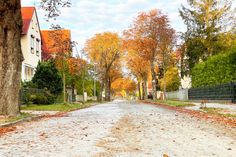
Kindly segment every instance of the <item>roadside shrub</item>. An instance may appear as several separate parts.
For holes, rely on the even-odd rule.
[[[21,91],[22,93],[21,97],[22,103],[22,104],[29,105],[31,104],[31,94],[27,92]]]
[[[62,79],[60,75],[58,70],[57,70],[54,62],[52,61],[47,61],[45,62],[39,62],[38,66],[37,66],[35,74],[32,80],[32,83],[36,85],[36,88],[42,89],[46,89],[45,88],[50,91],[50,93],[57,95],[61,93],[62,91]]]
[[[21,96],[21,100],[23,104],[27,105],[34,104],[40,104],[44,105],[53,104],[55,102],[56,98],[56,96],[55,96],[48,91],[40,89],[30,88],[24,88],[20,91],[22,92]]]
[[[53,104],[55,100],[55,96],[46,94],[39,93],[37,94],[31,95],[31,100],[33,104],[46,105]]]
[[[32,97],[33,99],[32,100],[33,104],[41,104],[46,105],[47,103],[47,97],[45,95],[41,94],[37,94]]]
[[[193,68],[191,73],[192,77],[192,86],[195,87],[200,87],[205,86],[214,85],[232,82],[236,82],[236,48],[227,53],[217,55],[210,58],[206,61],[198,64]]]
[[[47,100],[47,104],[51,104],[55,103],[56,99],[56,98],[57,97],[52,94],[48,92],[46,94]]]
[[[37,88],[37,85],[31,81],[25,81],[23,82],[22,83],[22,87],[25,88]]]

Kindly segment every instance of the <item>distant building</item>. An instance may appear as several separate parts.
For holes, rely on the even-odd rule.
[[[186,75],[182,77],[181,80],[181,86],[178,88],[183,89],[188,89],[192,87],[192,80],[190,76],[188,75]],[[187,58],[186,56],[182,56],[181,58],[181,50],[177,50],[176,53],[177,65],[179,73],[180,78],[181,76],[181,62],[186,62]]]
[[[23,63],[22,64],[22,73],[21,78],[22,76],[22,81],[29,81],[33,78],[36,68],[38,64],[41,60],[41,39],[40,28],[36,11],[35,7],[22,7],[21,9],[23,22],[23,26],[21,40],[22,51],[24,59]]]
[[[72,56],[71,39],[71,34],[70,30],[66,30],[62,29],[63,30],[43,30],[41,31],[42,39],[42,59],[43,61],[51,59],[59,55],[65,55],[68,57]]]

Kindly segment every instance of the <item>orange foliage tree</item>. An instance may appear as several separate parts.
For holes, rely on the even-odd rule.
[[[142,41],[139,40],[141,39],[126,39],[128,40],[124,40],[124,48],[127,52],[126,59],[126,65],[130,71],[132,75],[136,77],[138,84],[137,83],[138,87],[139,99],[143,99],[147,98],[147,82],[149,71],[150,73],[149,66],[150,66],[149,62],[145,60],[142,54],[143,54],[142,48],[143,49],[142,45]],[[142,84],[142,89],[143,91],[141,93],[141,89],[140,84]]]
[[[70,83],[72,90],[72,96],[74,100],[75,98],[75,94],[74,90],[75,88],[76,82],[80,75],[82,75],[83,70],[87,63],[86,61],[80,58],[76,58],[72,57],[67,59],[68,69],[68,73],[70,77],[69,76],[68,83]]]
[[[71,57],[72,55],[71,37],[70,32],[71,31],[60,28],[55,29],[57,30],[52,30],[42,31],[42,39],[43,45],[42,49],[43,53],[43,59],[46,60],[54,58],[57,68],[60,72],[62,76],[63,80],[63,98],[64,104],[66,101],[66,73],[68,72],[68,68],[67,59]]]
[[[121,93],[124,91],[126,96],[131,95],[129,94],[134,94],[134,93],[136,89],[136,83],[130,78],[120,78],[116,79],[114,82],[113,81],[111,86],[113,93],[114,91],[114,95],[120,96],[124,96],[123,97],[125,96]]]
[[[97,34],[86,42],[84,51],[85,50],[88,54],[88,56],[92,63],[96,63],[96,66],[97,72],[101,82],[101,92],[102,92],[104,88],[105,90],[105,99],[106,101],[110,101],[111,91],[110,92],[111,86],[111,81],[112,81],[110,77],[112,71],[111,70],[119,64],[121,58],[123,53],[121,48],[122,42],[120,38],[117,33],[108,32],[104,32],[106,33]],[[101,93],[100,94],[100,98],[102,97],[102,93]]]
[[[124,31],[124,36],[125,40],[131,41],[135,41],[135,44],[140,57],[141,57],[149,64],[152,78],[152,88],[153,98],[156,99],[157,97],[156,90],[157,92],[157,82],[158,84],[156,68],[158,66],[159,68],[163,66],[165,67],[166,65],[167,56],[172,48],[172,45],[174,38],[175,31],[170,27],[168,17],[157,10],[151,10],[151,11],[147,13],[142,11],[134,21],[133,24],[128,30]]]

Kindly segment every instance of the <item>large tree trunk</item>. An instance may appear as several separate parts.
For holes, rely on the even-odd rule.
[[[71,85],[72,91],[72,102],[75,102],[76,100],[75,87],[75,85],[74,80]]]
[[[104,101],[103,100],[102,94],[104,89],[104,81],[102,81],[101,84],[100,90],[98,98],[99,103],[100,102]]]
[[[157,80],[155,70],[154,61],[152,61],[151,64],[151,68],[152,82],[152,88],[153,100],[157,100],[157,93],[156,88]]]
[[[148,79],[144,78],[143,83],[143,96],[144,100],[147,99],[147,93],[148,95],[147,90],[147,80]]]
[[[163,99],[166,100],[166,68],[164,66],[164,73],[163,78],[164,86],[164,90],[163,93],[164,91],[163,95]]]
[[[108,77],[105,82],[105,101],[110,101],[110,81]]]
[[[1,0],[0,3],[0,91],[0,115],[6,115],[15,116],[19,114],[19,103],[20,105],[19,97],[21,78],[21,69],[23,57],[21,50],[21,30],[22,26],[21,7],[20,0]]]
[[[63,77],[63,103],[65,104],[67,101],[66,88],[66,78],[65,73],[64,71],[62,75]]]
[[[140,81],[138,81],[138,95],[140,101],[141,99],[141,92]]]

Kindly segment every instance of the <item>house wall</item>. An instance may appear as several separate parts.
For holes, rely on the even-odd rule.
[[[179,89],[181,90],[171,92],[167,92],[166,95],[167,99],[179,100],[183,100],[184,101],[188,100],[188,89]]]
[[[29,81],[33,78],[38,62],[41,61],[41,39],[39,25],[36,14],[36,12],[34,12],[29,28],[27,34],[22,36],[21,39],[22,52],[24,57],[24,60],[22,64],[22,81]],[[31,46],[31,36],[35,37],[32,39],[34,42],[33,46]],[[39,45],[37,49],[39,50],[37,51],[36,52],[37,41]]]
[[[181,88],[184,89],[188,89],[192,87],[191,78],[190,76],[183,76],[185,77],[181,79]]]

